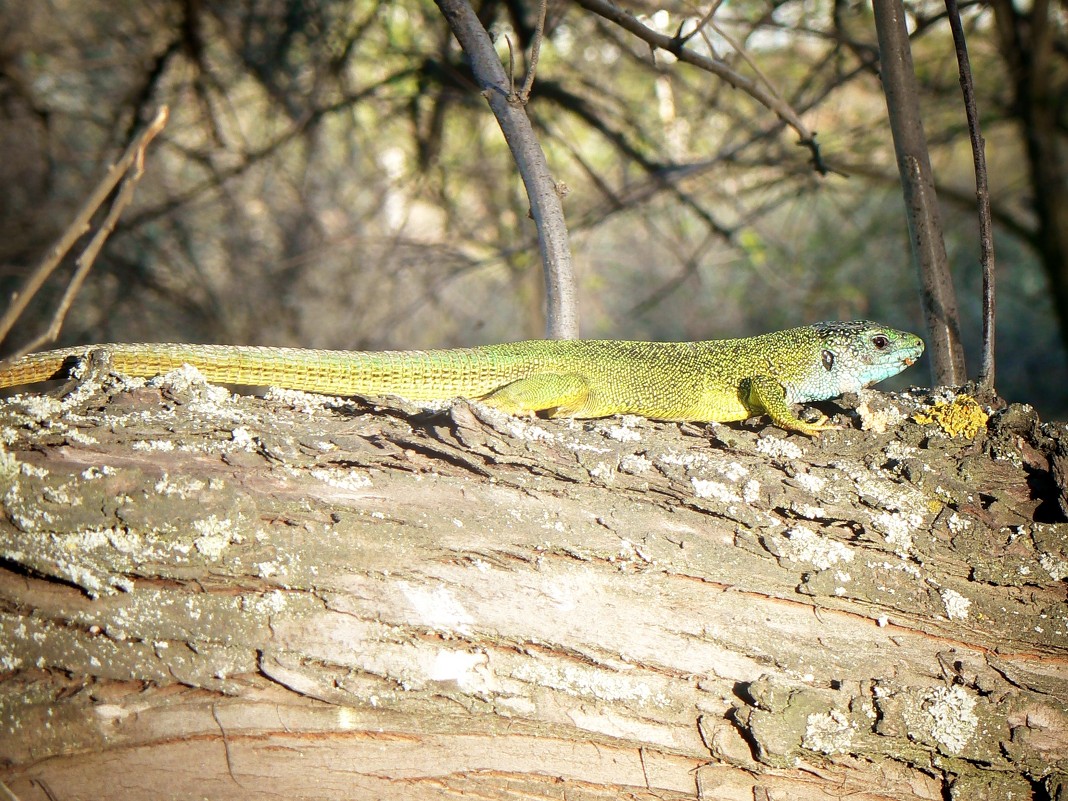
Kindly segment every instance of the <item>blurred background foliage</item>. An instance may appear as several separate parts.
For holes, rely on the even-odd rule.
[[[170,104],[172,121],[150,150],[147,175],[71,313],[60,343],[121,340],[178,340],[349,348],[456,346],[542,335],[542,284],[536,237],[521,184],[495,121],[473,86],[461,52],[433,3],[323,0],[0,0],[0,288],[9,295],[48,249],[92,185],[160,104]],[[817,133],[830,175],[817,175],[806,151],[772,113],[709,74],[680,63],[572,2],[553,0],[529,111],[566,200],[585,337],[700,339],[742,335],[823,319],[868,317],[921,332],[921,317],[877,62],[871,8],[854,0],[727,0],[691,46],[723,59],[750,78],[761,73]],[[1068,254],[1057,256],[1056,203],[1068,104],[1064,5],[962,2],[988,149],[999,261],[998,387],[1008,399],[1031,402],[1048,416],[1068,416],[1065,348]],[[906,3],[971,370],[977,369],[980,276],[971,160],[950,36],[941,2]],[[474,0],[505,61],[510,40],[521,81],[539,4],[534,0]],[[670,34],[704,16],[707,3],[624,3],[649,26]],[[55,285],[37,299],[15,338],[35,335],[63,287]],[[927,373],[913,369],[902,383],[927,383]]]

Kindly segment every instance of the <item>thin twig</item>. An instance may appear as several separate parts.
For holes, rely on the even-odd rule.
[[[39,349],[44,345],[52,343],[58,338],[62,325],[69,310],[105,242],[113,231],[123,211],[132,202],[136,186],[144,173],[144,160],[145,150],[151,139],[146,137],[134,161],[133,169],[124,180],[112,205],[97,231],[76,262],[76,269],[59,303],[47,330],[36,338],[23,346],[11,359]]]
[[[779,101],[786,105],[785,99],[779,94],[770,80],[751,57],[742,44],[734,37],[718,25],[709,17],[707,24],[727,42],[739,55],[773,96]],[[705,32],[701,33],[707,45],[712,49],[712,42]]]
[[[959,70],[959,79],[963,96],[973,155],[979,223],[982,274],[983,278],[983,347],[978,379],[981,388],[988,391],[994,391],[995,371],[994,341],[995,337],[995,263],[991,206],[985,154],[985,141],[981,133],[976,104],[972,75],[965,37],[956,0],[945,0],[946,7],[954,42]]]
[[[517,97],[515,86],[515,60],[513,46],[510,37],[506,35],[505,40],[508,51],[508,67],[509,91],[508,96],[509,100],[515,100]]]
[[[667,36],[648,27],[631,14],[607,0],[575,0],[579,5],[634,34],[654,48],[663,49],[671,53],[679,60],[718,76],[732,87],[741,90],[777,115],[799,135],[799,144],[809,149],[813,166],[821,174],[827,173],[814,133],[809,130],[795,110],[759,83],[737,72],[721,59],[706,56],[684,46],[690,37]]]
[[[544,29],[547,13],[548,0],[541,0],[538,20],[531,48],[530,62],[523,86],[518,95],[519,102],[526,104],[533,86],[537,66],[540,55],[540,50],[544,35]]]
[[[675,37],[680,43],[685,44],[705,27],[709,23],[724,1],[725,0],[715,0],[710,8],[689,33],[683,36],[680,29]],[[710,42],[706,39],[706,43],[708,43],[711,50],[714,52]]]
[[[27,306],[75,243],[89,230],[90,220],[122,178],[135,164],[139,178],[143,168],[146,145],[165,127],[169,114],[168,106],[162,106],[148,126],[129,146],[119,161],[112,165],[42,262],[27,279],[22,288],[13,295],[11,304],[0,320],[0,342],[6,337]],[[30,347],[22,349],[11,358],[27,353],[43,342],[53,341],[58,334],[58,328],[53,335],[52,329],[61,323],[71,299],[84,280],[88,267],[83,265],[86,255],[96,245],[87,262],[90,267],[103,242],[98,233],[79,261],[79,268],[68,289],[59,310],[50,327],[48,333],[34,340]],[[116,224],[109,213],[111,229]]]

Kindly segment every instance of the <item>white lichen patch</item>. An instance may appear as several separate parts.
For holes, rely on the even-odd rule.
[[[923,514],[927,509],[927,498],[917,490],[887,475],[884,471],[877,469],[861,469],[853,463],[842,463],[841,467],[853,481],[855,489],[860,499],[872,506],[889,511],[920,515],[921,519]]]
[[[823,519],[827,516],[825,510],[820,507],[809,504],[799,503],[795,501],[790,503],[790,510],[795,514],[801,517],[811,520]]]
[[[22,471],[23,464],[19,462],[17,458],[1,447],[0,448],[0,485],[7,486],[13,483],[18,477]]]
[[[972,521],[962,516],[957,512],[953,512],[948,519],[947,524],[951,533],[958,534],[965,532],[972,527]]]
[[[41,489],[41,496],[43,500],[47,502],[69,507],[81,506],[84,502],[84,498],[71,492],[72,485],[68,483],[59,485],[54,487],[46,486]]]
[[[883,512],[871,518],[873,526],[884,535],[886,541],[899,556],[906,557],[912,553],[913,547],[913,532],[923,525],[923,517],[917,513]]]
[[[203,491],[207,485],[204,481],[185,476],[180,476],[173,478],[166,473],[155,483],[154,489],[157,494],[177,497],[184,500]]]
[[[690,469],[708,464],[710,460],[708,456],[702,453],[690,451],[680,452],[671,450],[658,456],[657,461],[664,465],[677,466]]]
[[[826,754],[845,753],[850,749],[856,729],[845,713],[835,709],[829,712],[812,714],[807,719],[806,728],[802,742],[804,748]]]
[[[637,565],[646,564],[653,564],[653,560],[638,546],[630,540],[623,538],[620,543],[618,555],[612,555],[608,557],[609,562],[616,564],[620,571],[625,571]]]
[[[621,442],[636,442],[641,440],[641,434],[635,428],[641,418],[631,415],[622,417],[619,425],[600,426],[600,431],[608,438]]]
[[[12,399],[32,420],[39,423],[51,420],[60,415],[64,411],[64,406],[59,400],[49,395],[33,394],[19,395]]]
[[[859,395],[861,401],[856,408],[862,430],[883,433],[899,424],[905,419],[905,415],[895,407],[884,404],[876,392],[869,390],[860,390]],[[875,400],[881,408],[876,408],[871,401]]]
[[[731,462],[721,464],[716,466],[716,470],[728,480],[734,482],[739,481],[749,475],[749,470],[738,462]]]
[[[637,454],[627,454],[620,459],[620,470],[625,473],[637,475],[647,472],[653,467],[653,462],[643,455]]]
[[[904,558],[897,562],[891,562],[884,560],[866,560],[865,566],[874,571],[898,572],[903,573],[916,579],[922,579],[921,570],[915,565]],[[885,589],[881,585],[879,589]]]
[[[603,461],[597,463],[589,472],[591,476],[605,483],[611,483],[615,477],[615,469],[609,464]]]
[[[778,547],[780,556],[794,562],[811,564],[819,569],[826,569],[840,562],[850,562],[854,557],[853,551],[845,545],[837,541],[824,537],[809,529],[801,526],[793,526],[784,532],[784,537],[778,540]]]
[[[280,567],[278,563],[274,562],[260,562],[254,564],[258,577],[266,579],[279,575],[280,571]]]
[[[934,688],[927,692],[921,704],[917,705],[905,704],[904,715],[910,736],[917,740],[934,739],[948,754],[959,754],[974,736],[978,727],[978,719],[974,712],[976,699],[960,686]]]
[[[500,426],[506,427],[510,435],[516,438],[532,442],[556,442],[557,437],[542,426],[525,422],[523,418],[514,417],[491,407],[479,404],[480,409],[490,420],[498,420]]]
[[[284,611],[288,605],[288,595],[280,590],[273,590],[267,592],[241,596],[241,609],[251,612],[253,617],[258,619],[268,618],[272,615],[276,615]]]
[[[820,476],[809,473],[798,473],[793,476],[793,480],[800,486],[808,492],[814,494],[818,494],[823,490],[827,483],[826,479]]]
[[[952,620],[962,620],[967,619],[972,601],[953,589],[945,588],[940,591],[941,598],[947,617]]]
[[[915,446],[908,445],[900,440],[894,439],[887,444],[884,452],[888,460],[900,461],[914,456],[920,451]]]
[[[342,397],[331,395],[324,395],[274,387],[269,387],[264,394],[265,400],[282,404],[297,412],[310,417],[324,409],[333,409],[352,406],[352,401]]]
[[[231,429],[231,442],[238,448],[249,453],[256,452],[259,448],[258,441],[244,426],[239,426]]]
[[[139,440],[131,443],[132,450],[147,452],[171,452],[175,450],[175,445],[173,441],[169,440]]]
[[[77,428],[70,428],[64,433],[67,439],[71,444],[86,445],[95,445],[99,444],[99,439]]]
[[[221,403],[232,395],[224,388],[209,384],[205,376],[195,367],[189,364],[185,364],[180,367],[158,376],[152,378],[145,383],[148,387],[163,388],[176,394],[195,394],[203,392],[213,400]]]
[[[576,453],[585,452],[599,454],[609,454],[613,452],[611,448],[599,447],[590,444],[572,440],[561,440],[563,447]]]
[[[115,469],[107,465],[103,465],[99,467],[92,466],[82,471],[81,478],[88,481],[117,474]]]
[[[1047,552],[1043,552],[1039,554],[1038,559],[1040,565],[1054,581],[1060,581],[1068,578],[1068,561]]]
[[[373,486],[370,478],[364,474],[338,468],[316,468],[309,471],[310,475],[317,480],[330,486],[340,489],[354,491],[366,489]]]
[[[216,515],[212,515],[207,518],[193,521],[192,527],[197,536],[193,539],[193,544],[197,551],[209,559],[216,560],[220,558],[227,547],[232,543],[242,542],[243,537],[236,531],[234,521],[228,518],[219,519]]]
[[[693,477],[691,481],[694,491],[695,496],[699,498],[710,498],[725,503],[735,503],[740,501],[741,499],[735,490],[728,486],[718,481],[697,478]]]
[[[779,459],[799,459],[803,454],[802,449],[794,442],[773,436],[760,436],[756,443],[756,451],[768,457]]]
[[[0,671],[8,672],[17,670],[23,667],[24,661],[22,657],[15,649],[21,648],[18,644],[19,639],[25,635],[16,630],[15,636],[10,639],[4,637],[0,639]],[[9,726],[7,730],[12,733],[14,729]]]
[[[760,484],[756,479],[751,479],[743,486],[742,495],[742,500],[748,504],[753,504],[760,500]]]
[[[93,597],[116,589],[129,589],[129,583],[125,577],[103,574],[92,566],[92,561],[87,555],[114,547],[113,540],[122,538],[124,531],[112,528],[97,528],[83,530],[67,534],[51,534],[52,545],[47,550],[49,556],[35,563],[38,570],[56,573],[82,588]],[[27,556],[21,553],[10,555],[15,559],[25,560]]]
[[[42,479],[47,478],[50,474],[46,468],[40,466],[32,465],[28,463],[18,463],[20,475],[30,478]]]

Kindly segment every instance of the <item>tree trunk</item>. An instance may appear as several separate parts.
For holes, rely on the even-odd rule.
[[[293,393],[238,398],[180,371],[153,383],[83,385],[66,396],[25,396],[0,405],[4,518],[0,523],[0,779],[17,799],[424,799],[460,796],[518,799],[902,799],[1063,798],[1068,762],[1067,539],[1053,455],[1068,449],[1024,407],[1003,411],[973,440],[954,439],[901,417],[878,392],[851,399],[870,431],[834,431],[815,441],[752,425],[698,427],[625,419],[584,422],[516,420],[462,402],[437,415]]]
[[[1068,349],[1068,164],[1064,155],[1063,98],[1066,88],[1057,60],[1057,32],[1059,11],[1055,11],[1048,0],[1038,0],[1022,11],[1010,0],[994,0],[995,21],[1001,55],[1006,65],[1013,100],[1009,110],[1017,121],[1027,160],[1030,185],[1030,200],[1035,216],[1035,231],[1032,239],[1050,282],[1052,300],[1057,317],[1062,340]]]

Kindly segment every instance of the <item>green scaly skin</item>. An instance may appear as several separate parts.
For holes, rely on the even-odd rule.
[[[923,342],[915,335],[867,321],[821,323],[742,339],[671,343],[606,340],[538,340],[449,350],[366,352],[213,345],[151,344],[113,344],[74,347],[28,355],[0,368],[0,388],[68,376],[71,367],[94,351],[106,351],[115,372],[148,378],[190,363],[210,381],[242,385],[271,386],[337,395],[396,395],[416,401],[444,401],[459,397],[477,399],[511,414],[590,418],[629,413],[663,420],[729,422],[765,414],[784,429],[812,435],[834,426],[802,421],[792,410],[790,404],[827,400],[889,378],[914,363],[924,350]]]

